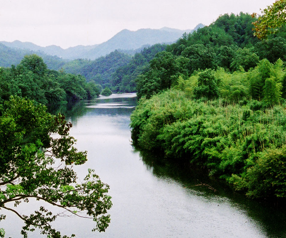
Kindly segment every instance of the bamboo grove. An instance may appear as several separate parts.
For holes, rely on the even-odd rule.
[[[192,167],[205,170],[209,176],[218,178],[228,183],[235,189],[244,193],[251,198],[269,198],[286,197],[286,76],[284,59],[273,58],[272,47],[264,51],[265,56],[256,54],[254,48],[278,37],[274,36],[261,42],[250,44],[255,41],[250,38],[244,42],[245,47],[237,47],[236,52],[225,66],[216,64],[215,55],[211,61],[207,59],[212,42],[205,46],[193,44],[195,38],[200,36],[201,41],[209,37],[202,32],[211,32],[218,21],[210,27],[184,37],[174,44],[167,47],[167,51],[159,53],[150,63],[149,69],[137,78],[139,103],[131,117],[132,138],[135,146],[142,150],[163,153],[162,160],[169,160],[184,164],[188,163]],[[195,49],[208,50],[200,56],[195,54]],[[196,61],[207,67],[201,68],[196,66]],[[221,50],[227,46],[220,45]],[[245,17],[242,13],[238,18]]]

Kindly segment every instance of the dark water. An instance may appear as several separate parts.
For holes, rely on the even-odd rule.
[[[172,237],[176,238],[243,237],[255,238],[260,237],[286,237],[286,213],[284,208],[272,206],[268,204],[250,200],[233,192],[225,186],[217,182],[204,177],[198,174],[172,164],[162,164],[154,163],[154,155],[144,155],[144,157],[131,146],[129,122],[130,124],[130,115],[136,104],[135,95],[127,95],[113,96],[83,103],[74,108],[69,117],[73,124],[71,134],[78,140],[77,147],[81,150],[87,150],[89,160],[85,165],[76,169],[80,178],[84,177],[88,168],[94,168],[102,181],[110,185],[110,193],[114,205],[110,211],[111,217],[111,224],[105,233],[91,233],[93,223],[88,220],[69,217],[63,217],[54,225],[65,234],[75,233],[80,238],[98,237],[109,238],[163,238]],[[1,222],[2,227],[5,227],[8,236],[19,237],[20,221],[16,216],[9,216],[5,222]],[[33,208],[36,203],[31,203],[21,209],[26,210]],[[28,237],[43,237],[36,232]]]

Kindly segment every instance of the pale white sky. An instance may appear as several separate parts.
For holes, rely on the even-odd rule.
[[[193,29],[197,24],[201,23],[208,25],[217,19],[219,15],[227,13],[233,13],[237,14],[241,12],[254,13],[252,12],[260,13],[260,10],[271,4],[276,0],[0,0],[0,41],[12,41],[16,40],[32,42],[40,46],[57,45],[65,48],[78,45],[91,45],[101,43],[109,39],[123,29],[136,30],[143,28],[150,28],[155,29],[167,27],[185,30],[186,29]]]

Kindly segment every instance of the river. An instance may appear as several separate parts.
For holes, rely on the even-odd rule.
[[[93,223],[89,220],[70,217],[63,217],[54,225],[61,230],[63,234],[75,233],[78,238],[100,237],[105,238],[166,238],[170,237],[177,238],[224,238],[239,237],[243,238],[276,237],[286,237],[286,216],[285,209],[275,207],[265,203],[250,200],[239,194],[233,192],[225,186],[200,175],[195,175],[182,168],[178,168],[174,165],[155,164],[152,159],[143,156],[132,147],[129,128],[130,116],[136,104],[135,94],[121,94],[108,97],[101,97],[95,100],[83,102],[75,108],[68,117],[73,124],[71,133],[77,140],[77,149],[88,151],[88,162],[84,165],[76,168],[80,178],[84,176],[88,168],[93,168],[100,177],[102,181],[110,185],[110,194],[112,198],[113,206],[110,211],[111,217],[111,223],[105,233],[91,232]],[[8,216],[6,221],[0,224],[6,229],[7,236],[20,237],[19,228],[21,224],[15,216]],[[28,237],[45,237],[36,232]],[[32,202],[25,209],[31,208]]]

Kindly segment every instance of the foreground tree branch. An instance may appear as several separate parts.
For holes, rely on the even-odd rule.
[[[78,151],[74,146],[76,140],[68,134],[72,124],[66,122],[64,116],[61,115],[53,116],[46,112],[46,108],[31,101],[16,97],[13,97],[0,108],[0,161],[1,165],[0,170],[0,207],[14,213],[26,223],[22,229],[21,233],[25,238],[29,231],[34,231],[35,228],[39,228],[43,234],[47,234],[51,237],[68,237],[66,236],[61,236],[60,232],[52,228],[51,224],[60,214],[55,215],[43,207],[31,214],[21,214],[15,209],[10,208],[4,205],[12,202],[16,208],[21,202],[29,202],[30,198],[43,201],[48,204],[52,205],[81,218],[87,218],[92,219],[95,223],[94,231],[105,231],[110,222],[110,216],[107,214],[112,205],[111,198],[108,194],[109,186],[101,181],[91,168],[81,184],[77,180],[77,175],[73,169],[73,165],[81,165],[87,161],[87,153]],[[6,219],[2,215],[1,219]],[[87,213],[85,215],[78,213]]]
[[[281,26],[282,27],[286,22],[286,0],[276,0],[272,5],[267,7],[267,8],[262,10],[262,15],[258,17],[258,20],[253,23],[254,27],[254,35],[258,37],[259,39],[263,39],[267,38],[267,36],[271,34],[275,34]],[[257,14],[254,13],[252,16],[255,17]]]

